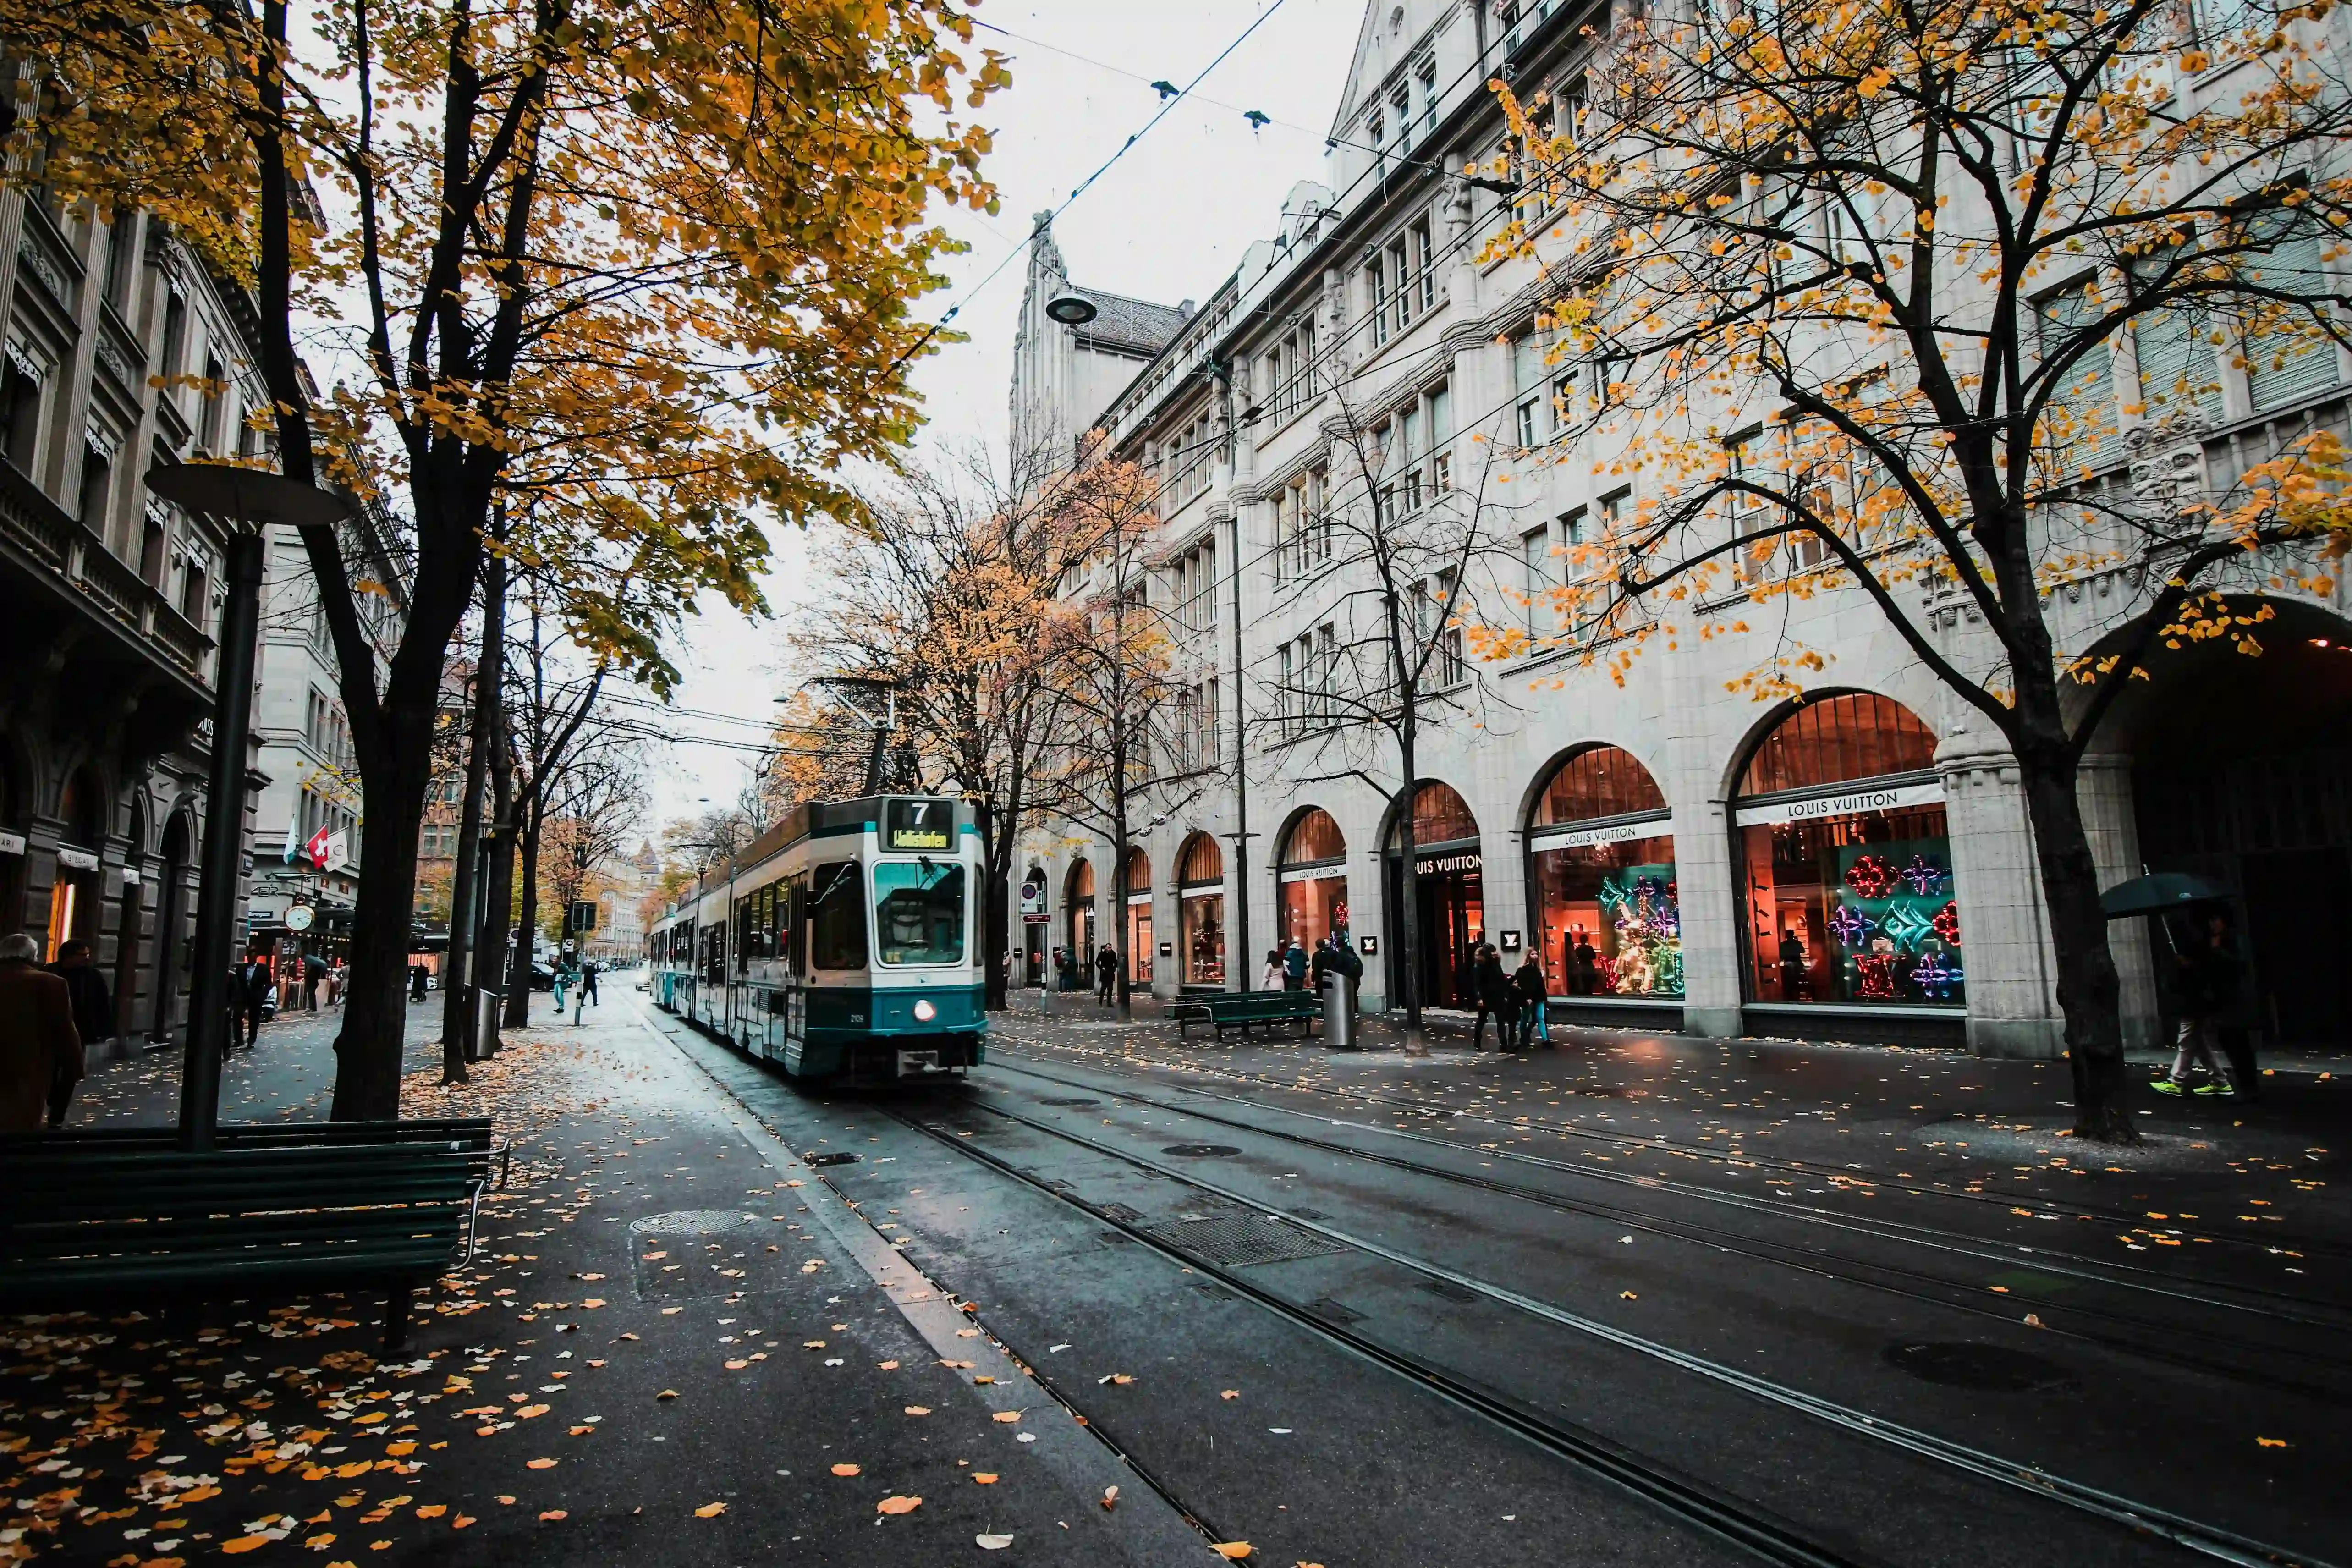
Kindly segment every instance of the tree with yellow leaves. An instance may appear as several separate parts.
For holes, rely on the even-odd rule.
[[[929,340],[909,303],[940,282],[931,265],[951,244],[929,218],[933,199],[992,204],[976,169],[988,135],[958,116],[1007,79],[993,51],[965,59],[971,23],[950,0],[881,0],[848,7],[808,0],[429,0],[396,7],[336,0],[299,33],[282,0],[0,0],[0,35],[42,66],[37,95],[16,119],[14,142],[66,201],[156,211],[253,292],[278,463],[294,479],[363,486],[371,468],[404,491],[415,553],[407,626],[386,662],[367,643],[355,581],[328,536],[309,540],[365,791],[362,864],[333,1113],[343,1118],[397,1114],[409,908],[443,654],[472,596],[497,497],[528,490],[530,523],[503,546],[575,578],[567,614],[594,651],[663,689],[669,674],[651,637],[706,590],[754,609],[764,521],[857,513],[838,469],[903,442],[917,423],[904,373]],[[310,395],[296,350],[313,319],[352,321],[344,348],[353,370],[331,398]],[[617,564],[663,605],[649,617],[599,598],[600,577]]]
[[[1702,3],[1620,13],[1589,89],[1522,105],[1499,82],[1515,132],[1508,158],[1484,175],[1516,178],[1516,215],[1495,250],[1538,258],[1545,270],[1552,359],[1582,369],[1563,449],[1642,475],[1641,505],[1577,557],[1549,630],[1488,629],[1490,655],[1550,643],[1618,673],[1649,644],[1748,634],[1765,608],[1784,629],[1733,689],[1786,700],[1831,679],[1828,655],[1801,639],[1811,599],[1863,600],[2015,757],[2048,910],[2081,1134],[2130,1140],[2117,982],[2075,779],[2086,746],[2126,685],[2169,646],[2218,637],[2254,652],[2267,591],[2325,595],[2347,538],[2340,445],[2323,429],[2282,445],[2219,438],[2224,423],[2315,404],[2348,339],[2341,235],[2352,205],[2346,157],[2352,107],[2330,6],[2258,0],[1794,0],[1773,5]],[[2059,592],[2097,580],[2125,595],[2128,616],[2097,626],[2065,620]]]

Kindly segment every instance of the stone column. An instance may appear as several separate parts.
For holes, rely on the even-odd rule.
[[[2063,1055],[2063,1033],[2054,997],[2055,971],[2031,831],[2014,760],[2004,741],[1974,716],[1958,719],[1934,755],[1946,794],[1948,839],[1962,931],[1961,958],[1966,979],[1967,1039],[1978,1056],[2054,1059]]]
[[[2132,758],[2117,752],[2095,752],[2084,755],[2078,773],[2077,792],[2102,889],[2141,875],[2145,868],[2137,839],[2136,809],[2130,773]],[[2149,921],[2144,918],[2113,921],[2108,927],[2110,949],[2121,981],[2121,1022],[2126,1049],[2150,1048],[2160,1044],[2160,1019],[2156,963],[2160,952],[2152,941]]]

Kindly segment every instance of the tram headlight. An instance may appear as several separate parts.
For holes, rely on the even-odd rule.
[[[912,1016],[917,1021],[927,1023],[937,1018],[937,1008],[929,999],[919,999],[913,1004]]]

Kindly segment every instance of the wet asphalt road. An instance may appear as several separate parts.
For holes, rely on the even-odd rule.
[[[2352,1521],[2336,1485],[2347,1448],[2338,1413],[2352,1384],[2347,1239],[2323,1191],[2336,1152],[2316,1140],[2338,1104],[2305,1076],[2222,1134],[2194,1123],[2113,1170],[2051,1140],[2044,1069],[1916,1053],[1756,1052],[1727,1072],[1680,1043],[1592,1040],[1548,1060],[1334,1058],[1312,1047],[1181,1045],[1163,1026],[1113,1031],[1020,1015],[1000,1026],[992,1064],[963,1084],[887,1094],[813,1094],[650,1009],[651,1025],[730,1096],[801,1149],[857,1156],[820,1173],[908,1262],[976,1308],[976,1320],[1109,1443],[1141,1484],[1211,1539],[1252,1541],[1261,1562],[1372,1564],[1758,1561],[1941,1564],[2250,1560],[2343,1561]],[[1856,1102],[1870,1079],[1900,1082],[1900,1131],[1878,1127]],[[2038,1493],[1997,1479],[2027,1466],[2052,1479]]]

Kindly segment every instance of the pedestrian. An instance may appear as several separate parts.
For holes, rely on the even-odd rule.
[[[420,963],[411,963],[409,973],[408,998],[413,1003],[422,1003],[426,999],[427,988],[427,969]]]
[[[1782,1001],[1801,1000],[1807,990],[1807,955],[1803,942],[1794,928],[1785,928],[1780,936],[1777,955]]]
[[[1305,990],[1309,966],[1308,955],[1297,938],[1292,936],[1283,954],[1284,989],[1291,991]]]
[[[559,958],[554,975],[553,995],[555,1010],[559,1019],[565,1008],[568,990],[577,985],[579,976],[576,960],[568,952]]]
[[[583,1001],[589,1005],[598,1005],[600,1001],[598,994],[597,976],[601,966],[593,961],[583,963],[582,970],[582,983]]]
[[[322,997],[328,976],[328,967],[322,959],[313,954],[306,954],[300,959],[304,1010],[318,1011],[323,1005]]]
[[[1267,949],[1260,984],[1260,991],[1275,991],[1286,988],[1286,975],[1283,952],[1280,947]]]
[[[1118,954],[1110,944],[1104,943],[1094,960],[1097,981],[1097,997],[1099,1004],[1108,1006],[1114,999],[1115,984],[1119,964]]]
[[[1539,1043],[1549,1047],[1548,1023],[1548,987],[1543,968],[1538,954],[1532,949],[1526,955],[1521,965],[1512,977],[1513,986],[1521,1005],[1517,1033],[1518,1048],[1526,1050]]]
[[[48,1112],[63,1109],[55,1093],[61,1079],[69,1087],[83,1076],[83,1044],[74,1023],[73,995],[65,979],[37,967],[38,949],[32,937],[18,931],[0,939],[0,1132],[27,1132],[59,1124]]]
[[[232,1011],[231,1046],[241,1033],[246,1048],[254,1048],[272,982],[271,971],[260,949],[249,951],[245,962],[233,973],[230,997]]]
[[[2225,913],[2210,916],[2202,931],[2175,954],[2175,981],[2179,1019],[2176,1056],[2168,1077],[2160,1077],[2151,1085],[2157,1091],[2178,1096],[2189,1091],[2202,1097],[2231,1097],[2236,1090],[2219,1035],[2224,1016],[2234,1016],[2242,968]],[[2191,1060],[2203,1065],[2209,1081],[2190,1087]]]
[[[1484,1029],[1490,1015],[1495,1019],[1496,1049],[1508,1049],[1510,1043],[1506,1028],[1506,1019],[1517,1014],[1513,991],[1494,947],[1481,943],[1477,949],[1472,966],[1472,986],[1476,1006],[1473,1041],[1474,1050],[1483,1048]]]
[[[1587,932],[1578,927],[1575,942],[1569,953],[1569,988],[1571,994],[1589,995],[1596,993],[1600,985],[1599,956]]]
[[[339,1005],[348,979],[348,967],[344,961],[338,959],[330,970],[327,987],[329,1006]]]
[[[72,997],[75,1024],[86,1053],[90,1047],[111,1039],[115,1032],[114,1006],[105,975],[94,965],[91,945],[87,940],[72,939],[60,945],[55,972],[66,981]],[[69,1083],[64,1091],[69,1100],[71,1089]]]

